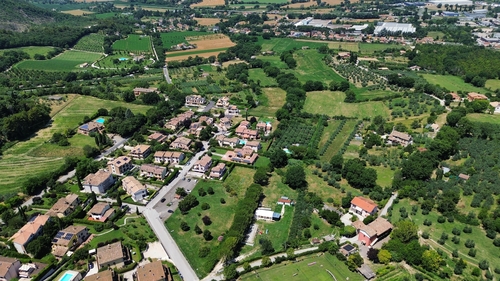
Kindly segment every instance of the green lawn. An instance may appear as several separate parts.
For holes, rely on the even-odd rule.
[[[376,170],[377,174],[377,184],[383,187],[391,187],[392,185],[393,178],[395,173],[395,170],[391,170],[390,167],[376,166],[370,166],[370,168],[372,168]]]
[[[258,240],[262,238],[270,240],[273,244],[273,248],[277,251],[284,251],[284,244],[288,238],[288,234],[293,217],[294,207],[290,206],[285,206],[285,212],[283,217],[279,221],[273,222],[263,221],[261,220],[257,221],[258,233],[256,237],[254,242],[257,247],[259,244]],[[274,204],[267,207],[274,207],[278,205],[274,201]],[[281,206],[279,206],[279,211],[281,214]]]
[[[161,33],[161,37],[164,48],[169,49],[172,45],[176,45],[182,43],[188,43],[185,37],[196,36],[209,35],[210,33],[205,32],[191,31],[188,31],[184,32],[175,32]]]
[[[492,90],[493,91],[500,89],[500,80],[496,79],[489,79],[486,81],[485,88]]]
[[[135,65],[141,66],[141,67],[151,63],[151,62],[148,58],[148,56],[144,57],[146,58],[140,62],[135,62],[133,61],[133,57],[129,55],[125,52],[119,52],[112,55],[110,55],[97,62],[96,65],[103,68],[129,68]],[[118,60],[121,58],[126,58],[127,60],[122,61]],[[119,61],[115,64],[115,59]]]
[[[126,39],[122,39],[115,42],[114,42],[112,46],[114,50],[121,50],[135,52],[139,51],[142,52],[149,52],[151,49],[151,45],[149,36],[145,36],[133,34],[130,34]]]
[[[316,114],[325,114],[331,116],[339,116],[341,115],[349,117],[366,118],[371,118],[378,115],[385,117],[389,117],[389,109],[382,101],[378,101],[354,103],[344,103],[345,95],[343,92],[322,91],[308,92],[304,107],[304,111]]]
[[[351,280],[349,281],[364,280],[362,276],[355,272],[351,272],[343,262],[339,261],[336,257],[329,254],[315,254],[303,258],[299,258],[300,261],[294,263],[288,262],[266,268],[256,270],[242,276],[240,280],[249,281],[264,281],[287,280],[290,278],[290,280],[312,281]],[[336,279],[331,278],[333,277],[327,272],[329,271],[334,275]]]
[[[479,113],[470,113],[472,114],[467,114],[467,119],[468,119],[473,122],[482,122],[496,124],[500,124],[500,115],[483,114]]]
[[[89,116],[93,114],[100,108],[110,109],[119,106],[129,108],[135,113],[144,113],[151,107],[142,105],[128,104],[123,102],[104,100],[88,96],[71,95],[69,101],[64,105],[58,105],[62,108],[57,113],[53,111],[51,126],[38,131],[31,139],[17,143],[13,146],[5,151],[3,156],[0,160],[0,171],[5,171],[0,174],[0,194],[8,192],[14,192],[18,191],[27,175],[35,175],[50,171],[52,171],[63,163],[63,157],[69,155],[83,155],[82,147],[86,144],[95,145],[94,140],[90,137],[80,135],[76,135],[69,139],[71,146],[67,147],[56,146],[52,144],[46,143],[52,136],[56,132],[62,132],[69,128],[76,128],[80,122],[82,122],[84,116]]]
[[[297,67],[293,71],[297,78],[303,83],[309,80],[316,81],[320,81],[327,85],[333,81],[344,81],[346,80],[336,73],[332,68],[327,66],[322,59],[325,55],[319,53],[315,50],[299,50],[294,53],[294,57],[297,62]]]
[[[212,251],[218,251],[218,243],[217,238],[228,230],[232,223],[232,219],[239,199],[244,197],[245,190],[253,181],[254,170],[242,167],[235,167],[231,173],[224,182],[216,181],[205,181],[201,180],[196,186],[192,192],[198,199],[200,205],[190,210],[187,215],[182,215],[178,209],[174,213],[166,222],[167,228],[193,268],[200,277],[206,276],[210,270],[204,266],[208,258],[199,258],[198,253],[199,249],[205,246],[210,247]],[[210,241],[205,241],[202,235],[198,235],[193,231],[196,224],[203,230],[208,229],[214,238]],[[206,190],[210,185],[214,190],[215,194],[202,197],[199,196],[197,190],[202,187]],[[201,220],[204,215],[209,216],[213,224],[205,226]],[[183,221],[187,222],[191,229],[185,232],[180,229],[180,223]],[[232,187],[237,195],[232,197],[225,190],[225,186]],[[201,209],[202,203],[208,203],[211,209],[205,210]],[[225,204],[220,203],[220,198],[224,198]]]
[[[329,41],[328,46],[331,49],[335,49],[341,51],[348,51],[359,52],[359,43],[351,42],[330,42]]]
[[[296,40],[288,38],[272,38],[268,40],[262,39],[260,38],[258,42],[262,45],[262,51],[274,51],[280,53],[289,50],[296,49],[300,49],[304,46],[307,46],[311,48],[316,48],[329,43],[327,42],[318,41],[316,42],[312,42]]]
[[[274,78],[270,77],[267,76],[264,72],[262,68],[257,68],[253,69],[250,69],[249,72],[249,78],[255,81],[260,81],[260,85],[263,87],[276,86],[277,84],[276,80]]]
[[[27,47],[22,47],[10,49],[4,49],[0,50],[0,55],[7,51],[21,51],[25,52],[32,58],[33,58],[35,54],[47,55],[47,53],[55,49],[53,48],[55,47],[47,46],[31,46]]]
[[[255,167],[259,168],[260,167],[268,167],[270,163],[270,162],[269,158],[263,156],[259,156],[256,162],[255,163]]]
[[[286,92],[279,88],[263,88],[263,94],[257,98],[259,98],[259,106],[253,108],[248,111],[248,114],[260,117],[275,117],[275,112],[279,109],[284,105],[286,96]]]
[[[23,61],[15,65],[16,68],[23,69],[28,69],[50,71],[64,71],[83,70],[86,68],[80,68],[79,65],[86,63],[90,64],[94,62],[102,56],[101,54],[70,50],[69,50],[49,60],[31,60]]]
[[[438,85],[447,89],[456,92],[456,91],[475,92],[483,93],[488,92],[483,88],[479,88],[472,85],[464,82],[460,77],[449,75],[422,74],[423,78],[428,82],[432,84]]]

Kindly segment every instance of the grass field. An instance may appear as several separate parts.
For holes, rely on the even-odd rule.
[[[393,178],[395,173],[395,170],[391,170],[390,167],[376,166],[370,166],[370,168],[372,168],[376,170],[377,174],[377,179],[376,183],[381,186],[384,187],[391,187],[392,185]]]
[[[104,36],[105,35],[101,34],[94,33],[83,37],[77,43],[73,48],[73,49],[77,50],[93,52],[101,53],[103,52]]]
[[[320,81],[327,85],[333,81],[345,81],[345,79],[340,76],[323,62],[324,55],[319,53],[315,50],[299,50],[294,53],[294,57],[297,62],[297,67],[293,70],[300,82],[304,83],[309,80],[316,81]]]
[[[289,50],[302,48],[303,46],[307,46],[311,48],[316,48],[328,43],[329,42],[324,42],[318,41],[316,42],[296,40],[288,38],[271,38],[270,40],[266,40],[259,38],[259,42],[262,46],[262,51],[274,51],[280,53]]]
[[[422,74],[423,78],[428,82],[432,84],[438,85],[447,89],[454,92],[458,91],[473,92],[485,93],[486,91],[485,89],[476,87],[470,84],[464,82],[460,77],[449,75],[440,75],[426,74]]]
[[[169,48],[173,45],[176,45],[182,43],[188,43],[188,42],[185,37],[209,35],[208,34],[210,33],[205,32],[191,31],[188,31],[184,32],[175,32],[161,33],[161,37],[164,48]]]
[[[500,89],[500,80],[496,79],[489,79],[486,81],[485,88],[491,89],[490,90],[494,91],[498,89]]]
[[[198,24],[206,26],[211,26],[221,22],[219,21],[222,19],[216,18],[194,18],[198,23]]]
[[[382,51],[391,48],[400,48],[404,47],[402,45],[392,44],[387,44],[369,43],[359,43],[359,49],[361,53],[372,53],[376,51]]]
[[[121,50],[135,52],[147,52],[151,51],[151,47],[150,38],[147,36],[143,36],[134,34],[130,34],[126,39],[122,39],[117,41],[113,43],[112,48],[115,50]]]
[[[190,56],[195,57],[196,55],[200,56],[207,53],[219,53],[224,51],[228,49],[227,47],[222,47],[224,48],[219,48],[204,50],[195,50],[183,51],[179,51],[171,52],[167,53],[167,58],[171,59],[175,59],[178,57],[186,57]]]
[[[253,108],[248,111],[249,114],[260,117],[274,117],[277,110],[281,108],[285,104],[286,92],[279,88],[263,88],[263,93],[259,100],[259,106]]]
[[[341,115],[349,117],[365,118],[366,117],[371,118],[378,115],[385,117],[389,117],[389,109],[382,101],[378,101],[355,103],[344,103],[345,95],[343,92],[322,91],[318,92],[308,92],[304,108],[306,112],[317,114],[325,114],[330,116]]]
[[[338,50],[347,51],[359,52],[359,43],[351,42],[329,42],[328,45],[329,48]]]
[[[287,0],[257,0],[258,3],[261,4],[280,4],[287,3]],[[244,2],[252,2],[252,5],[255,1],[256,0],[245,0],[242,2],[246,3]]]
[[[48,71],[70,71],[82,69],[83,68],[79,68],[79,64],[87,63],[91,64],[101,57],[101,54],[85,52],[79,51],[69,50],[49,60],[31,60],[23,61],[15,65],[16,68],[23,69],[41,70]]]
[[[33,176],[53,170],[63,163],[63,157],[69,155],[76,156],[83,155],[82,147],[86,144],[95,145],[93,138],[80,135],[76,135],[69,139],[71,146],[67,147],[58,146],[45,142],[50,139],[55,132],[61,132],[69,128],[76,128],[83,119],[84,116],[89,116],[96,112],[98,108],[105,108],[109,110],[113,107],[122,106],[129,108],[136,113],[144,113],[151,107],[141,105],[127,104],[123,102],[103,100],[87,96],[69,95],[67,103],[61,104],[54,104],[53,108],[56,109],[52,113],[52,122],[51,126],[38,131],[35,136],[28,140],[20,142],[5,151],[3,156],[0,160],[0,193],[13,192],[19,191],[22,184],[27,175]]]
[[[244,281],[273,281],[280,280],[321,281],[341,280],[360,281],[365,279],[362,276],[349,270],[345,264],[337,259],[336,257],[329,254],[315,254],[303,258],[299,258],[300,261],[293,263],[288,262],[266,268],[256,270],[241,277],[240,279]],[[328,270],[334,275],[336,279],[332,278]]]
[[[35,54],[47,55],[50,51],[54,50],[54,47],[48,46],[31,46],[27,47],[22,47],[10,49],[4,49],[0,50],[0,55],[1,55],[6,51],[21,51],[25,52],[32,58],[33,58]]]
[[[328,126],[324,128],[323,134],[318,145],[319,148],[323,147],[330,137],[331,133],[335,131],[338,127],[339,126],[341,121],[339,120],[329,120],[328,122]]]
[[[260,85],[263,87],[276,86],[277,84],[276,80],[274,78],[270,77],[267,76],[264,72],[262,68],[256,68],[254,69],[249,69],[249,78],[255,81],[260,81]]]
[[[199,205],[189,211],[188,215],[182,215],[178,209],[174,213],[166,222],[166,226],[179,247],[195,270],[198,276],[205,276],[209,273],[204,267],[207,258],[199,258],[198,251],[201,247],[206,246],[210,247],[212,251],[217,251],[218,242],[217,237],[227,231],[230,227],[238,200],[244,197],[245,190],[253,181],[254,170],[242,167],[235,167],[231,173],[224,182],[216,181],[200,181],[196,186],[192,192],[198,199]],[[202,235],[196,235],[194,231],[195,224],[204,230],[206,229],[210,230],[214,239],[211,241],[205,241]],[[215,194],[202,197],[198,196],[197,190],[202,187],[206,190],[210,185],[214,190]],[[212,224],[208,226],[204,225],[200,218],[206,215],[212,219]],[[225,190],[225,186],[233,187],[238,196],[230,196]],[[191,229],[185,232],[180,229],[181,220],[187,222]],[[202,203],[208,203],[211,209],[205,210],[201,209]],[[220,198],[225,198],[226,204],[220,204]],[[197,216],[199,212],[202,216]]]
[[[467,119],[474,122],[482,122],[496,124],[500,124],[500,115],[483,114],[477,113],[470,113],[472,114],[467,114]]]
[[[329,162],[332,157],[338,153],[340,149],[347,139],[350,134],[353,130],[357,122],[356,120],[348,120],[339,133],[328,147],[328,148],[324,154],[324,155],[319,158],[324,162]],[[340,121],[336,121],[339,122],[340,124]]]

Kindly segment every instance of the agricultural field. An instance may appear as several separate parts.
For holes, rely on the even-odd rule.
[[[362,53],[373,53],[377,51],[381,51],[392,48],[396,48],[400,49],[403,48],[407,49],[404,46],[396,44],[388,44],[370,43],[359,43],[359,51]]]
[[[120,50],[134,52],[150,52],[151,50],[151,44],[149,36],[145,36],[133,34],[130,34],[126,39],[122,39],[115,42],[114,42],[112,46],[114,50]]]
[[[106,56],[106,57],[96,63],[97,66],[103,68],[108,68],[112,69],[119,68],[129,68],[135,65],[143,66],[151,63],[151,60],[150,60],[148,55],[146,55],[144,60],[137,62],[133,61],[133,57],[125,53],[127,52],[115,52],[115,54]],[[123,60],[124,57],[127,60]]]
[[[341,280],[360,281],[365,279],[362,276],[355,272],[351,272],[343,262],[339,261],[336,257],[329,254],[314,254],[302,258],[298,258],[299,261],[294,263],[288,262],[272,266],[268,268],[258,269],[242,276],[240,279],[243,281],[270,281],[281,280],[322,281]]]
[[[300,82],[304,83],[309,80],[316,81],[320,81],[327,85],[333,81],[342,81],[346,80],[339,75],[324,63],[322,59],[324,55],[319,53],[315,50],[299,50],[294,53],[294,57],[297,62],[297,67],[292,71],[296,75]]]
[[[161,33],[161,37],[164,48],[170,48],[170,46],[175,45],[182,43],[188,43],[186,37],[200,36],[209,35],[209,33],[205,32],[191,31],[188,31],[184,32],[175,32]]]
[[[4,49],[0,50],[0,55],[7,51],[21,51],[25,52],[32,58],[33,58],[35,54],[46,55],[51,51],[52,51],[56,48],[49,46],[31,46],[29,47],[22,47],[10,49]]]
[[[341,51],[346,51],[359,52],[359,43],[353,42],[329,42],[328,45],[329,48]]]
[[[221,19],[217,18],[194,18],[198,23],[199,24],[205,26],[212,26],[218,23],[220,23]],[[224,19],[223,21],[225,21]]]
[[[296,40],[288,38],[272,38],[268,40],[262,39],[260,37],[258,42],[262,47],[262,51],[272,51],[280,53],[289,50],[302,48],[303,46],[307,46],[310,48],[316,48],[329,43],[327,42],[316,41],[310,40],[311,41]]]
[[[457,92],[457,91],[472,92],[476,92],[483,93],[488,92],[484,88],[480,88],[464,82],[460,77],[449,75],[422,74],[423,78],[429,83],[433,84],[438,85],[445,88],[450,91]]]
[[[500,124],[500,115],[483,114],[479,113],[472,113],[466,115],[469,120],[473,122],[480,122],[496,124]]]
[[[154,11],[158,11],[162,13],[163,13],[169,10],[170,9],[165,8],[161,8],[157,6],[143,5],[136,5],[136,11],[139,7],[140,8],[143,10]],[[127,5],[118,4],[113,6],[121,9],[125,8],[129,8],[131,6]]]
[[[260,86],[265,87],[276,86],[277,84],[276,80],[272,77],[268,77],[264,72],[262,68],[256,68],[254,69],[249,69],[249,79],[251,79],[254,81],[260,81]]]
[[[62,13],[69,14],[75,16],[82,16],[86,15],[93,14],[93,12],[86,10],[78,9],[74,9],[76,10],[70,10],[62,11]]]
[[[21,69],[43,70],[46,71],[68,71],[83,70],[78,66],[84,63],[92,64],[94,62],[102,56],[101,54],[85,52],[79,51],[69,50],[49,60],[31,60],[23,61],[15,65],[16,68]]]
[[[202,2],[193,4],[191,6],[192,8],[199,7],[216,6],[221,6],[225,5],[225,1],[223,0],[202,0]]]
[[[35,175],[50,171],[62,164],[64,160],[64,156],[71,155],[76,156],[83,155],[83,146],[87,144],[92,145],[96,145],[92,138],[79,135],[76,135],[69,139],[71,146],[65,147],[58,146],[47,142],[55,132],[62,132],[69,128],[76,128],[83,119],[84,116],[89,116],[95,113],[98,108],[103,108],[110,109],[119,106],[123,106],[129,108],[136,113],[145,113],[151,107],[147,106],[130,104],[116,101],[103,100],[88,96],[68,95],[67,99],[64,103],[58,102],[51,103],[53,110],[51,114],[53,122],[50,127],[45,128],[38,131],[35,136],[28,140],[19,142],[4,152],[3,156],[0,160],[0,170],[6,172],[0,173],[0,194],[19,191],[23,180],[28,175]],[[16,170],[11,168],[16,166]]]
[[[289,2],[286,0],[258,0],[256,1],[260,4],[283,4]],[[255,0],[245,0],[242,2],[252,2],[250,3],[254,4]]]
[[[485,88],[492,90],[490,91],[496,91],[494,90],[500,89],[500,80],[496,79],[489,79],[486,81]]]
[[[293,145],[298,144],[301,146],[306,146],[313,145],[314,148],[319,142],[321,138],[321,134],[324,127],[321,119],[317,124],[309,122],[309,123],[292,120],[282,130],[283,132],[281,137],[275,140],[272,144],[270,149],[279,149],[288,148]]]
[[[342,121],[337,121],[340,125],[335,129],[339,128],[339,130],[336,136],[335,137],[328,146],[325,151],[320,157],[321,161],[325,162],[329,162],[332,157],[338,153],[343,145],[346,141],[353,130],[355,125],[357,121],[355,120],[347,120],[343,126],[341,127],[339,126],[343,123],[339,123]]]
[[[235,45],[228,36],[221,34],[210,34],[212,35],[197,36],[193,36],[185,37],[185,40],[191,44],[196,45],[196,49],[177,51],[172,51],[167,53],[167,57],[170,58],[191,56],[193,57],[197,55],[205,57],[208,57],[212,55],[216,55],[221,52],[222,52]],[[207,56],[206,54],[211,54]]]
[[[73,48],[73,49],[78,50],[92,52],[101,53],[103,52],[104,36],[105,35],[101,34],[94,33],[83,37],[77,43]]]
[[[210,247],[212,251],[218,251],[218,244],[217,237],[221,235],[229,229],[239,198],[243,198],[246,188],[253,183],[253,175],[255,171],[251,169],[242,167],[235,167],[231,173],[224,182],[216,181],[209,181],[201,180],[196,186],[192,192],[198,199],[199,205],[190,210],[188,214],[182,215],[179,209],[175,210],[174,214],[164,223],[179,247],[195,270],[198,276],[207,276],[208,270],[204,265],[208,258],[200,258],[198,254],[199,249],[205,246]],[[201,234],[197,235],[194,231],[195,225],[198,225],[202,230],[209,229],[214,239],[210,241],[205,241]],[[208,194],[202,197],[198,195],[198,191],[201,187],[206,191],[208,187],[212,187],[215,193],[212,195]],[[206,215],[211,218],[212,223],[206,227],[200,218]],[[190,231],[182,231],[179,224],[184,220],[190,227]],[[232,196],[224,190],[226,186],[231,187],[236,195]],[[205,210],[201,209],[202,203],[208,203],[211,209]],[[225,204],[220,203],[220,198],[224,198]],[[202,216],[197,216],[199,212]]]
[[[389,117],[390,113],[388,108],[382,101],[378,101],[354,103],[344,103],[345,95],[343,92],[322,91],[308,92],[304,107],[304,111],[315,114],[325,114],[331,116],[337,115],[338,116],[356,117],[360,119],[365,118],[372,118],[378,115],[385,117]]]
[[[285,91],[279,88],[263,88],[263,94],[259,98],[259,106],[253,108],[248,111],[249,114],[260,117],[274,117],[277,110],[283,106],[285,102],[286,95]]]

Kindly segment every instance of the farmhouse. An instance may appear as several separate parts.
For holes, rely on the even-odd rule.
[[[124,174],[133,168],[132,161],[130,157],[125,156],[121,156],[111,161],[110,160],[107,164],[109,172],[110,171],[114,174],[118,175],[122,175]]]
[[[467,94],[468,101],[471,102],[477,100],[488,100],[488,97],[482,94],[477,93],[473,92],[471,92]]]
[[[376,214],[378,210],[378,206],[371,200],[363,197],[357,196],[352,199],[350,209],[349,211],[357,214],[362,216],[363,217],[368,217],[368,216]]]
[[[189,150],[192,140],[185,137],[179,137],[170,144],[170,148],[173,149]]]
[[[87,275],[84,280],[87,281],[119,281],[118,275],[116,274],[114,270],[110,269],[106,270],[105,270],[92,275]]]
[[[115,180],[111,172],[106,171],[102,170],[98,170],[95,174],[91,173],[85,177],[82,183],[84,190],[89,193],[93,192],[97,194],[102,194],[106,192],[108,188],[114,184]]]
[[[144,176],[152,178],[153,177],[157,179],[162,180],[164,179],[167,173],[167,169],[164,167],[159,166],[151,164],[142,164],[140,168],[141,176]]]
[[[285,196],[282,196],[282,198],[281,196],[279,200],[278,198],[277,204],[280,205],[284,205],[289,206],[294,205],[294,201]]]
[[[223,157],[222,156],[222,160],[226,161],[230,161],[238,163],[242,163],[252,165],[254,164],[258,157],[258,154],[254,153],[253,149],[245,146],[246,147],[240,148],[242,149],[237,148],[233,151],[227,151]]]
[[[162,163],[177,164],[181,162],[185,157],[184,153],[180,152],[164,151],[156,151],[154,155],[155,163]]]
[[[155,141],[159,143],[164,143],[168,138],[167,136],[161,133],[157,132],[154,133],[148,136],[148,140],[151,141]]]
[[[18,278],[18,270],[21,266],[21,262],[18,259],[1,256],[0,257],[0,281],[9,281],[14,278]]]
[[[137,281],[169,281],[173,280],[169,269],[164,266],[161,261],[154,261],[156,262],[149,263],[138,267],[136,274]]]
[[[223,163],[219,163],[214,167],[213,167],[210,173],[210,178],[216,179],[220,179],[224,174],[226,170],[226,165]]]
[[[216,139],[218,143],[219,146],[224,147],[228,146],[232,148],[233,148],[239,143],[239,139],[237,138],[229,138],[223,135],[217,135]]]
[[[271,208],[258,208],[255,212],[255,217],[257,220],[276,221],[280,219],[282,215],[271,210]]]
[[[137,87],[139,88],[134,88],[133,91],[136,98],[143,94],[150,93],[157,93],[158,89],[156,88],[143,88]]]
[[[413,139],[411,135],[393,130],[389,136],[388,139],[392,144],[399,144],[405,147],[408,145],[413,143]]]
[[[29,220],[19,231],[17,231],[11,238],[11,239],[17,252],[23,254],[27,254],[25,247],[28,243],[37,237],[42,234],[43,225],[45,225],[50,218],[50,216],[44,215],[39,215]]]
[[[229,105],[225,112],[225,115],[229,115],[232,116],[236,115],[240,115],[240,111],[237,107],[236,105]]]
[[[500,102],[490,102],[490,106],[493,107],[494,112],[495,114],[500,113]]]
[[[122,184],[124,189],[131,197],[134,202],[142,201],[147,194],[147,190],[145,186],[132,176],[128,176],[124,178],[123,177]]]
[[[115,211],[108,202],[98,202],[91,208],[87,214],[89,215],[89,220],[98,221],[104,222],[115,213]]]
[[[86,135],[88,135],[91,133],[96,132],[100,132],[104,129],[104,125],[100,123],[93,121],[81,125],[78,129],[78,133]]]
[[[135,158],[141,160],[145,159],[151,152],[151,146],[141,144],[134,147],[129,154],[130,157]]]
[[[65,197],[59,199],[49,210],[46,214],[47,215],[51,216],[64,217],[72,213],[80,202],[78,195],[74,194],[70,194]]]
[[[89,236],[89,231],[87,227],[78,225],[72,225],[58,232],[52,240],[52,252],[55,256],[60,258],[64,256],[68,250],[75,248],[83,243]]]
[[[450,93],[449,93],[452,97],[453,101],[459,102],[463,99],[456,93],[452,92]]]
[[[378,218],[371,222],[370,224],[366,225],[361,221],[356,221],[351,224],[356,228],[358,235],[358,241],[361,241],[362,244],[368,246],[372,246],[381,239],[385,237],[389,234],[393,227],[391,223],[382,217],[378,217]]]
[[[201,159],[196,162],[192,169],[193,171],[198,172],[205,173],[210,167],[212,163],[212,159],[208,155],[204,155]]]
[[[218,108],[227,108],[229,105],[229,98],[227,97],[223,97],[219,99],[218,100],[215,106]]]
[[[102,247],[97,248],[96,258],[97,262],[98,268],[99,269],[106,267],[113,268],[120,268],[124,266],[125,262],[129,260],[129,251],[123,247],[121,241],[115,243],[106,245]]]
[[[190,106],[201,106],[205,104],[206,100],[202,96],[198,95],[190,95],[185,97],[185,106],[189,107]]]

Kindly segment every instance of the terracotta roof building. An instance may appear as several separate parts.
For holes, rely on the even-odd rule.
[[[8,281],[14,278],[18,278],[18,270],[21,266],[21,262],[18,259],[1,256],[0,257],[0,281]]]
[[[45,214],[51,216],[64,217],[68,215],[73,212],[80,202],[78,195],[74,194],[70,194],[60,199],[49,209],[49,211]]]
[[[210,173],[210,177],[216,179],[220,179],[224,174],[226,170],[226,165],[223,163],[219,163],[214,167],[213,167]]]
[[[157,163],[179,164],[185,157],[185,154],[181,152],[171,151],[156,151],[154,155],[154,162]]]
[[[189,150],[192,140],[184,137],[179,137],[170,144],[170,148],[172,149]]]
[[[137,281],[169,281],[173,280],[171,275],[169,269],[162,264],[161,261],[154,261],[156,262],[149,263],[138,267],[136,274]]]
[[[408,145],[413,143],[413,139],[411,135],[394,130],[393,130],[389,136],[388,139],[390,141],[394,144],[400,144],[405,147]]]
[[[488,100],[488,97],[485,95],[473,92],[467,94],[468,101],[471,102],[477,100]]]
[[[55,256],[60,258],[64,256],[67,252],[67,251],[72,249],[80,245],[85,241],[86,241],[89,236],[89,231],[87,227],[79,225],[72,225],[58,232],[52,240],[52,252]]]
[[[142,176],[148,177],[153,178],[151,177],[161,180],[163,180],[167,174],[167,169],[164,167],[151,164],[142,164],[140,168],[141,177]]]
[[[89,220],[92,220],[104,222],[115,213],[115,211],[108,202],[98,202],[89,210],[87,214],[89,215]]]
[[[111,268],[119,268],[123,266],[125,261],[129,259],[129,254],[127,249],[123,247],[121,241],[114,243],[110,244],[97,248],[96,258],[98,267],[100,269],[107,266]]]
[[[49,216],[45,215],[39,215],[31,219],[28,223],[27,223],[17,232],[11,237],[11,239],[17,251],[22,254],[27,254],[25,247],[29,242],[37,237],[42,234],[43,225],[45,225],[50,218]]]
[[[370,224],[366,225],[361,221],[356,221],[352,223],[352,226],[356,228],[358,235],[358,241],[367,246],[372,246],[381,239],[385,237],[389,234],[393,227],[391,223],[382,217],[378,217],[378,218],[371,222]]]
[[[102,194],[106,192],[108,188],[112,186],[116,182],[111,172],[106,171],[102,170],[98,170],[95,174],[91,173],[85,177],[82,183],[84,190],[89,193],[93,192],[97,194]]]
[[[212,160],[210,156],[206,155],[204,155],[201,159],[196,162],[192,169],[193,171],[198,172],[205,173],[210,167],[212,163]]]
[[[110,269],[106,270],[105,270],[92,275],[88,275],[83,279],[86,281],[118,281],[118,276],[115,272],[114,270]]]
[[[133,168],[132,160],[130,157],[126,156],[121,156],[113,160],[109,161],[108,161],[107,165],[110,172],[117,175],[122,175],[124,174]]]
[[[131,197],[134,202],[141,201],[143,200],[146,195],[147,197],[147,190],[145,186],[140,182],[132,176],[128,176],[124,178],[123,177],[122,184],[124,189]]]
[[[152,146],[148,145],[141,144],[136,146],[130,151],[129,156],[133,158],[139,159],[141,160],[146,158],[151,152],[151,147]]]
[[[237,148],[233,151],[227,151],[223,157],[222,156],[222,160],[226,161],[230,161],[238,163],[242,163],[252,165],[254,164],[258,157],[258,154],[254,153],[253,149],[249,147],[246,146],[242,148],[241,149]]]
[[[92,121],[79,126],[78,131],[78,133],[86,135],[88,135],[91,133],[101,131],[104,129],[104,125],[100,123],[93,121]]]
[[[363,197],[357,196],[352,199],[351,204],[350,211],[357,214],[362,216],[363,217],[367,217],[370,215],[374,215],[378,211],[378,207],[376,203],[369,199]]]
[[[148,140],[151,141],[157,141],[159,143],[164,143],[168,138],[167,136],[161,133],[157,132],[154,133],[148,136]]]

